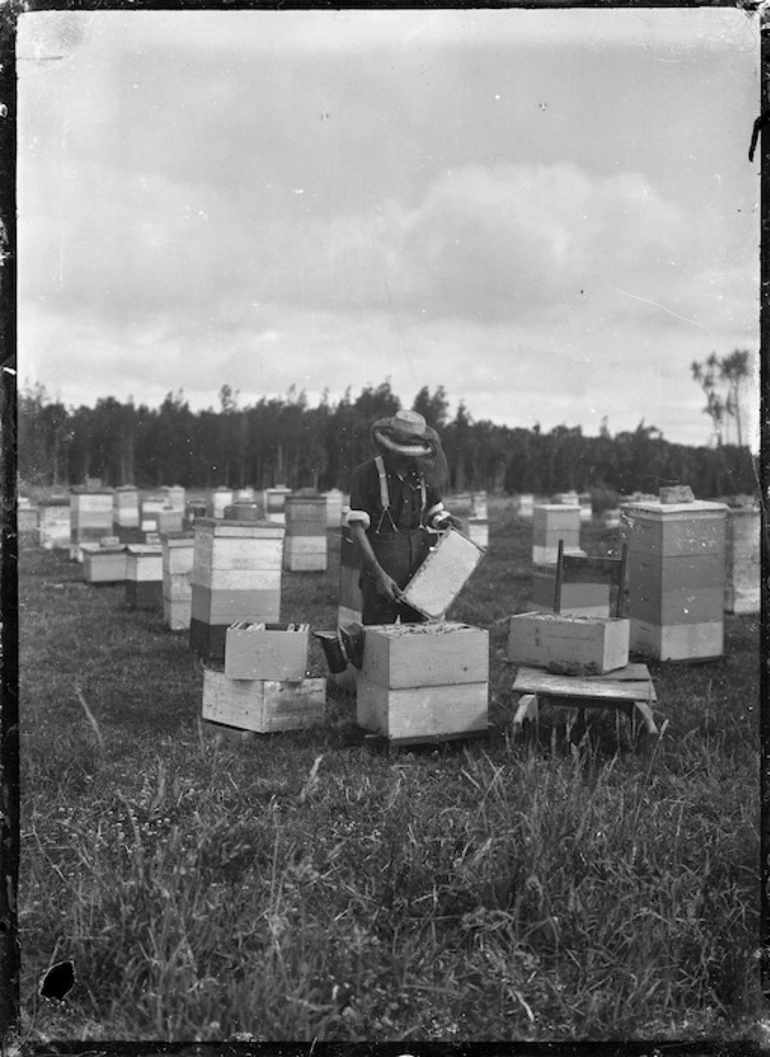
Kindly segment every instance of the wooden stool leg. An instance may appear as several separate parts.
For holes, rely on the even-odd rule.
[[[636,701],[634,704],[635,711],[638,716],[640,715],[645,726],[646,732],[651,735],[658,735],[658,729],[654,721],[652,710],[650,706],[645,701]]]
[[[514,734],[520,728],[526,719],[537,722],[538,716],[538,704],[536,695],[532,694],[523,694],[519,699],[517,709],[513,721]]]

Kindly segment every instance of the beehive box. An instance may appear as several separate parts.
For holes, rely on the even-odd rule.
[[[104,544],[103,542],[98,545],[81,545],[84,552],[84,577],[88,583],[123,583],[127,577],[127,548],[119,543]]]
[[[668,503],[641,500],[623,504],[621,530],[628,544],[629,615],[631,622],[631,649],[661,660],[703,660],[721,656],[723,649],[723,620],[725,581],[725,525],[727,509],[723,504],[699,501]]]
[[[592,500],[590,494],[584,493],[579,495],[580,516],[581,522],[591,521],[593,517],[593,509]]]
[[[554,503],[557,504],[571,506],[580,506],[579,494],[573,490],[557,493],[554,496]]]
[[[139,494],[135,485],[119,486],[114,492],[113,513],[113,521],[116,526],[128,528],[138,528],[140,523],[139,510]]]
[[[445,497],[444,502],[445,507],[455,515],[459,517],[463,516],[468,517],[472,516],[474,512],[474,501],[473,494],[469,492],[461,492]]]
[[[486,730],[488,722],[489,639],[487,630],[452,622],[439,623],[365,626],[363,667],[357,681],[356,706],[357,722],[362,728],[395,740],[425,740],[460,736]]]
[[[534,495],[530,493],[526,493],[518,495],[518,501],[517,512],[519,517],[526,518],[531,518],[534,514]]]
[[[566,616],[587,616],[610,617],[610,585],[605,583],[578,583],[562,582],[560,612]],[[553,612],[555,600],[556,566],[544,566],[532,570],[531,583],[531,610],[538,612]]]
[[[359,548],[353,541],[350,534],[350,529],[343,525],[340,549],[340,570],[338,616],[338,627],[345,627],[352,623],[360,622],[362,613],[362,598],[360,583],[362,560]]]
[[[162,560],[164,623],[172,630],[189,630],[191,613],[191,597],[192,591],[190,581],[193,566],[194,544],[194,532],[167,533],[161,536]]]
[[[284,546],[284,568],[289,571],[325,571],[327,567],[328,556],[326,535],[322,537],[306,536],[286,536]]]
[[[523,613],[511,616],[506,659],[516,664],[544,668],[566,674],[598,675],[624,667],[629,663],[630,620],[623,618],[608,618],[558,615],[551,613]]]
[[[488,520],[484,517],[472,517],[467,520],[467,527],[466,534],[470,540],[483,549],[488,549],[489,532]]]
[[[68,549],[70,542],[70,501],[68,496],[53,496],[42,504],[40,513],[39,534],[40,546],[47,550],[60,549]]]
[[[737,614],[756,614],[760,613],[761,549],[761,515],[758,509],[733,508],[728,511],[726,526],[726,577],[724,607],[727,612]]]
[[[324,678],[312,678],[297,682],[265,680],[237,680],[228,678],[224,672],[206,667],[204,671],[202,719],[243,730],[267,733],[320,726],[324,724],[326,685]]]
[[[166,492],[167,503],[172,509],[177,510],[184,511],[186,502],[186,489],[182,486],[176,485],[167,487]]]
[[[242,680],[302,681],[307,675],[309,643],[309,624],[256,623],[242,621],[235,622],[226,629],[224,672],[228,678]]]
[[[166,497],[159,494],[153,494],[142,498],[140,504],[140,527],[143,532],[158,532],[158,516],[160,512],[166,505]]]
[[[486,490],[472,493],[472,498],[473,506],[472,510],[473,518],[484,520],[488,520],[488,503]]]
[[[23,505],[20,498],[17,510],[17,531],[19,535],[33,535],[39,538],[40,511],[38,507],[29,505],[28,503]]]
[[[284,485],[280,484],[272,488],[265,489],[263,494],[265,514],[267,520],[273,521],[280,524],[285,524],[285,512],[284,510],[286,497],[290,494],[291,490]]]
[[[129,607],[137,609],[163,609],[162,549],[160,545],[148,544],[127,545],[126,572],[126,603]]]
[[[620,525],[621,513],[619,508],[605,510],[602,516],[602,521],[605,528],[611,529],[618,528]]]
[[[326,499],[319,495],[286,495],[284,511],[285,515],[286,535],[284,553],[284,568],[291,571],[325,571],[327,566],[326,513]]]
[[[424,561],[402,592],[404,600],[413,608],[428,618],[435,619],[442,617],[464,586],[483,557],[485,551],[467,537],[452,528],[441,534]]]
[[[279,623],[284,527],[267,521],[255,522],[241,522],[221,519],[199,518],[194,523],[194,553],[191,586],[190,645],[194,651],[223,662],[227,627],[235,621]]]
[[[157,512],[157,531],[162,534],[182,532],[183,510],[169,507],[165,507]]]
[[[535,505],[533,512],[533,533],[532,564],[537,565],[553,564],[557,561],[559,540],[562,540],[565,553],[577,553],[580,549],[580,505],[564,505],[556,503]]]
[[[91,490],[81,487],[75,487],[70,490],[70,557],[76,557],[77,544],[86,541],[93,541],[112,532],[113,522],[114,490],[110,489]]]
[[[232,504],[233,500],[233,490],[220,486],[212,492],[210,503],[210,510],[211,516],[215,519],[223,518],[226,507]]]

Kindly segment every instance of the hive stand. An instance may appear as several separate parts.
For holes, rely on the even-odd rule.
[[[518,695],[518,702],[513,721],[514,734],[521,730],[526,719],[537,723],[540,700],[549,700],[562,706],[578,708],[578,722],[582,727],[585,717],[585,707],[621,709],[634,724],[640,719],[648,735],[658,735],[658,729],[653,718],[652,705],[658,700],[647,666],[643,664],[630,664],[623,668],[600,676],[580,677],[555,675],[538,668],[519,667],[513,686],[514,694]]]

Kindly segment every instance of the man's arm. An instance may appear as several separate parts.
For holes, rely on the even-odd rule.
[[[392,600],[399,600],[401,596],[401,591],[395,581],[385,571],[378,562],[362,521],[350,520],[349,525],[352,540],[359,548],[362,555],[364,568],[375,580],[379,592]]]

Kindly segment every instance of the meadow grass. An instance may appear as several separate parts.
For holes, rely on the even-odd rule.
[[[84,585],[81,566],[25,543],[21,557],[22,863],[19,907],[23,956],[24,1033],[28,1039],[303,1040],[735,1039],[748,1037],[763,1010],[755,953],[759,945],[758,617],[726,617],[726,655],[718,661],[689,665],[651,663],[664,733],[652,750],[635,752],[624,720],[597,711],[580,742],[565,735],[562,710],[545,710],[537,741],[515,741],[511,731],[513,667],[504,661],[508,616],[528,606],[531,528],[503,501],[490,503],[490,551],[448,616],[490,629],[490,733],[483,739],[381,754],[364,744],[352,697],[330,685],[325,727],[218,745],[199,724],[203,670],[183,634],[166,630],[160,613],[127,610],[122,587]],[[329,629],[336,624],[338,537],[331,531],[328,573],[284,574],[281,619]],[[76,985],[62,1003],[39,997],[37,983],[47,966],[66,957],[75,961]],[[618,539],[595,524],[584,529],[591,551],[611,551]],[[320,648],[311,642],[311,673],[326,674]]]

